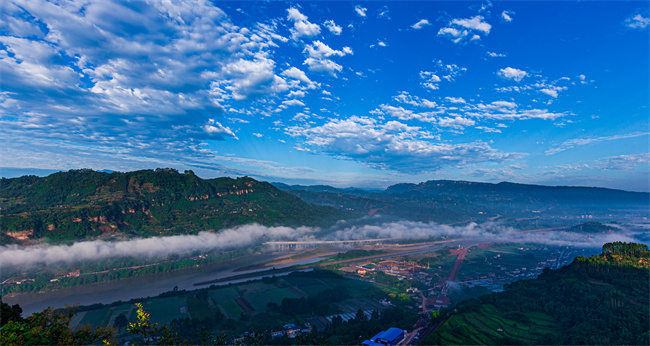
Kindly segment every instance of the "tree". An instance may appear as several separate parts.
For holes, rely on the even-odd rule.
[[[126,327],[128,324],[128,320],[125,314],[123,313],[122,313],[116,317],[114,321],[113,326],[114,328],[119,329]]]
[[[178,333],[173,330],[173,325],[168,327],[167,324],[160,325],[156,323],[153,324],[149,322],[150,316],[144,309],[141,303],[134,304],[138,307],[137,314],[137,321],[128,325],[127,330],[130,333],[139,337],[139,341],[146,345],[186,345],[189,343],[178,336]]]
[[[0,296],[0,327],[6,325],[9,321],[20,322],[25,321],[21,316],[23,309],[17,304],[10,306],[9,304],[2,302],[2,296]]]
[[[75,306],[61,310],[55,310],[51,307],[46,309],[39,313],[35,313],[26,319],[21,321],[10,319],[5,325],[0,328],[0,345],[80,345],[95,344],[100,342],[111,343],[115,331],[111,328],[93,328],[87,325],[74,328],[70,328],[70,322],[74,315]]]

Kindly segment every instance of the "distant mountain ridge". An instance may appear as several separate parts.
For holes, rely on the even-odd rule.
[[[248,177],[201,179],[191,171],[180,173],[173,169],[144,170],[124,173],[117,172],[107,173],[84,169],[55,173],[43,178],[32,176],[0,180],[0,195],[2,234],[2,242],[46,238],[56,241],[92,238],[103,235],[120,234],[140,236],[191,234],[209,230],[215,231],[225,228],[254,222],[266,225],[318,225],[346,217],[346,213],[332,208],[311,205],[290,194],[284,192],[265,182],[260,182]]]
[[[597,198],[637,199],[641,198],[650,199],[650,193],[642,192],[636,192],[614,189],[598,187],[558,186],[552,186],[514,183],[510,182],[488,183],[465,181],[441,180],[432,180],[417,184],[409,183],[403,183],[390,186],[384,191],[387,193],[402,193],[416,191],[428,194],[442,194],[467,193],[471,192],[476,193],[484,192],[499,193],[519,193],[524,192],[539,195],[543,193],[554,193],[566,197],[582,198],[586,197]]]
[[[485,221],[500,215],[515,218],[536,218],[543,212],[559,215],[584,214],[591,218],[595,212],[605,215],[616,214],[616,210],[626,210],[631,209],[646,216],[650,206],[650,193],[627,191],[595,187],[549,186],[503,182],[495,184],[465,181],[441,180],[432,180],[417,184],[407,183],[393,185],[380,192],[352,188],[342,189],[325,185],[305,186],[274,183],[278,188],[295,195],[312,204],[324,205],[355,212],[361,215],[373,215],[377,213],[415,221],[431,221],[443,223],[452,223],[466,221]]]

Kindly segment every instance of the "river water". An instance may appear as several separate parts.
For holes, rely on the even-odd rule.
[[[185,289],[189,290],[200,289],[192,284],[212,280],[259,271],[267,270],[269,268],[260,268],[233,272],[238,268],[252,264],[263,263],[275,257],[271,255],[256,255],[245,258],[237,259],[231,261],[214,263],[200,268],[192,268],[126,279],[104,283],[63,288],[58,290],[40,293],[28,293],[2,297],[3,301],[11,305],[18,304],[23,308],[23,315],[28,315],[48,307],[63,308],[66,304],[70,306],[75,304],[86,305],[101,303],[105,304],[120,300],[127,301],[131,299],[152,296],[171,290],[176,286],[181,290]],[[232,281],[248,281],[256,278],[249,278],[244,280],[236,280]],[[230,282],[224,282],[219,285],[227,284]]]

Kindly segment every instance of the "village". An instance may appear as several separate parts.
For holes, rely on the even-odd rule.
[[[415,303],[410,308],[426,313],[448,307],[466,297],[461,292],[481,287],[485,293],[502,291],[504,285],[513,281],[536,278],[545,268],[556,269],[571,262],[574,258],[586,250],[569,247],[551,247],[540,245],[521,245],[481,243],[444,250],[436,254],[424,254],[417,256],[408,256],[374,260],[341,266],[337,269],[347,276],[382,284],[389,284],[399,282],[410,283],[406,285],[397,285],[406,288],[402,294],[408,295]]]

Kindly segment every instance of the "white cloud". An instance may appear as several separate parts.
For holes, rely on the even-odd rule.
[[[505,54],[501,54],[493,52],[487,52],[487,55],[492,58],[497,57],[503,57],[507,56]]]
[[[281,103],[284,105],[291,106],[305,106],[305,104],[299,100],[293,99],[289,100],[285,100]]]
[[[308,66],[309,70],[317,72],[325,73],[337,78],[337,72],[341,72],[343,67],[339,64],[338,64],[331,60],[327,59],[322,59],[306,58],[303,64]]]
[[[412,127],[397,121],[389,121],[381,124],[377,119],[353,116],[347,119],[333,119],[323,125],[315,127],[307,127],[301,126],[289,127],[286,132],[292,137],[304,138],[304,144],[298,148],[315,153],[321,153],[360,162],[370,167],[381,169],[389,169],[401,172],[413,174],[429,171],[434,171],[444,166],[451,166],[458,167],[480,162],[499,162],[520,157],[520,154],[511,154],[499,152],[480,140],[470,143],[453,144],[434,142],[431,134],[416,127]]]
[[[318,85],[314,82],[309,79],[303,71],[295,67],[292,67],[282,72],[282,75],[301,81],[307,84],[309,88],[316,88]]]
[[[437,34],[439,36],[447,37],[455,43],[458,43],[465,37],[470,33],[466,30],[462,31],[454,28],[444,27],[439,30]]]
[[[479,31],[485,34],[489,34],[491,27],[491,25],[485,22],[483,17],[479,15],[468,19],[453,19],[450,24],[459,26],[474,30]]]
[[[461,97],[456,98],[454,97],[445,97],[446,100],[452,103],[463,104],[464,104],[467,102]]]
[[[352,50],[348,47],[344,47],[342,51],[336,50],[331,48],[325,44],[319,41],[315,41],[311,44],[307,45],[303,51],[303,53],[307,53],[308,56],[314,58],[319,59],[328,57],[333,56],[339,56],[341,57],[347,54],[352,54]]]
[[[298,9],[294,8],[287,9],[288,15],[288,19],[294,21],[294,26],[291,30],[293,40],[297,40],[301,37],[305,36],[309,37],[317,35],[320,33],[320,27],[316,24],[312,23],[308,21],[308,17],[300,13]]]
[[[514,19],[512,19],[512,15],[515,13],[511,11],[503,11],[501,15],[501,17],[504,21],[509,22],[510,22]]]
[[[420,73],[421,85],[426,88],[430,89],[435,90],[439,89],[439,83],[443,79],[449,82],[454,81],[456,77],[467,70],[466,68],[457,66],[456,64],[445,64],[440,60],[434,61],[436,64],[436,71],[421,71]]]
[[[506,79],[510,79],[514,80],[518,82],[522,80],[523,78],[527,76],[527,72],[522,70],[516,69],[511,67],[507,67],[507,68],[502,69],[497,72],[498,75]]]
[[[644,29],[650,25],[650,18],[646,18],[641,15],[642,14],[637,14],[633,17],[625,19],[624,25],[628,27],[628,28],[637,29]]]
[[[357,14],[358,15],[362,17],[366,17],[366,14],[367,8],[364,8],[359,5],[356,5],[354,9]]]
[[[640,165],[643,165],[647,168],[650,163],[650,153],[640,153],[642,154],[620,155],[616,156],[608,157],[598,160],[594,167],[598,169],[613,170],[630,170],[634,169]]]
[[[398,95],[393,97],[393,99],[401,103],[408,104],[415,106],[426,108],[435,108],[438,106],[435,102],[420,98],[414,95],[410,95],[407,91],[403,91]]]
[[[557,98],[558,96],[558,92],[556,90],[552,89],[542,89],[539,91],[550,96],[554,98]]]
[[[483,126],[476,126],[475,128],[483,131],[487,133],[502,133],[502,131],[498,129],[491,128]]]
[[[484,16],[478,15],[468,19],[454,19],[449,22],[447,26],[440,29],[437,35],[448,38],[454,43],[459,43],[463,42],[465,38],[469,38],[469,41],[475,41],[480,40],[480,36],[477,34],[488,35],[491,29],[491,25],[484,21]]]
[[[434,72],[426,71],[421,71],[420,74],[420,79],[422,79],[421,85],[429,89],[435,90],[439,89],[438,83],[442,80],[437,76]]]
[[[378,45],[382,47],[386,47],[387,45],[387,44],[381,41],[380,42],[379,40]]]
[[[439,118],[437,122],[438,126],[443,127],[453,128],[458,130],[462,130],[465,128],[463,127],[471,126],[475,125],[475,121],[470,119],[460,117],[456,117],[454,118]]]
[[[253,133],[253,135],[259,138],[263,137],[263,135],[259,133]]]
[[[316,41],[311,44],[307,45],[303,51],[308,56],[303,64],[307,65],[311,71],[326,73],[336,77],[336,72],[341,72],[343,67],[339,64],[328,58],[336,56],[340,57],[353,54],[352,48],[345,47],[341,50],[336,50],[319,41]]]
[[[637,137],[650,135],[650,132],[635,132],[633,133],[619,135],[596,137],[578,138],[567,140],[562,143],[561,144],[547,150],[545,155],[552,155],[575,147],[589,144],[622,139],[633,138]]]
[[[231,129],[227,127],[224,127],[221,123],[216,121],[213,119],[209,119],[209,120],[208,124],[204,125],[203,128],[204,131],[211,136],[219,136],[223,134],[227,135],[235,139],[239,139],[237,137]]]
[[[419,21],[411,26],[414,29],[418,30],[430,25],[431,25],[427,19],[423,19]]]
[[[342,32],[342,27],[335,24],[336,23],[332,20],[326,20],[323,25],[333,34],[336,35],[340,35]]]

